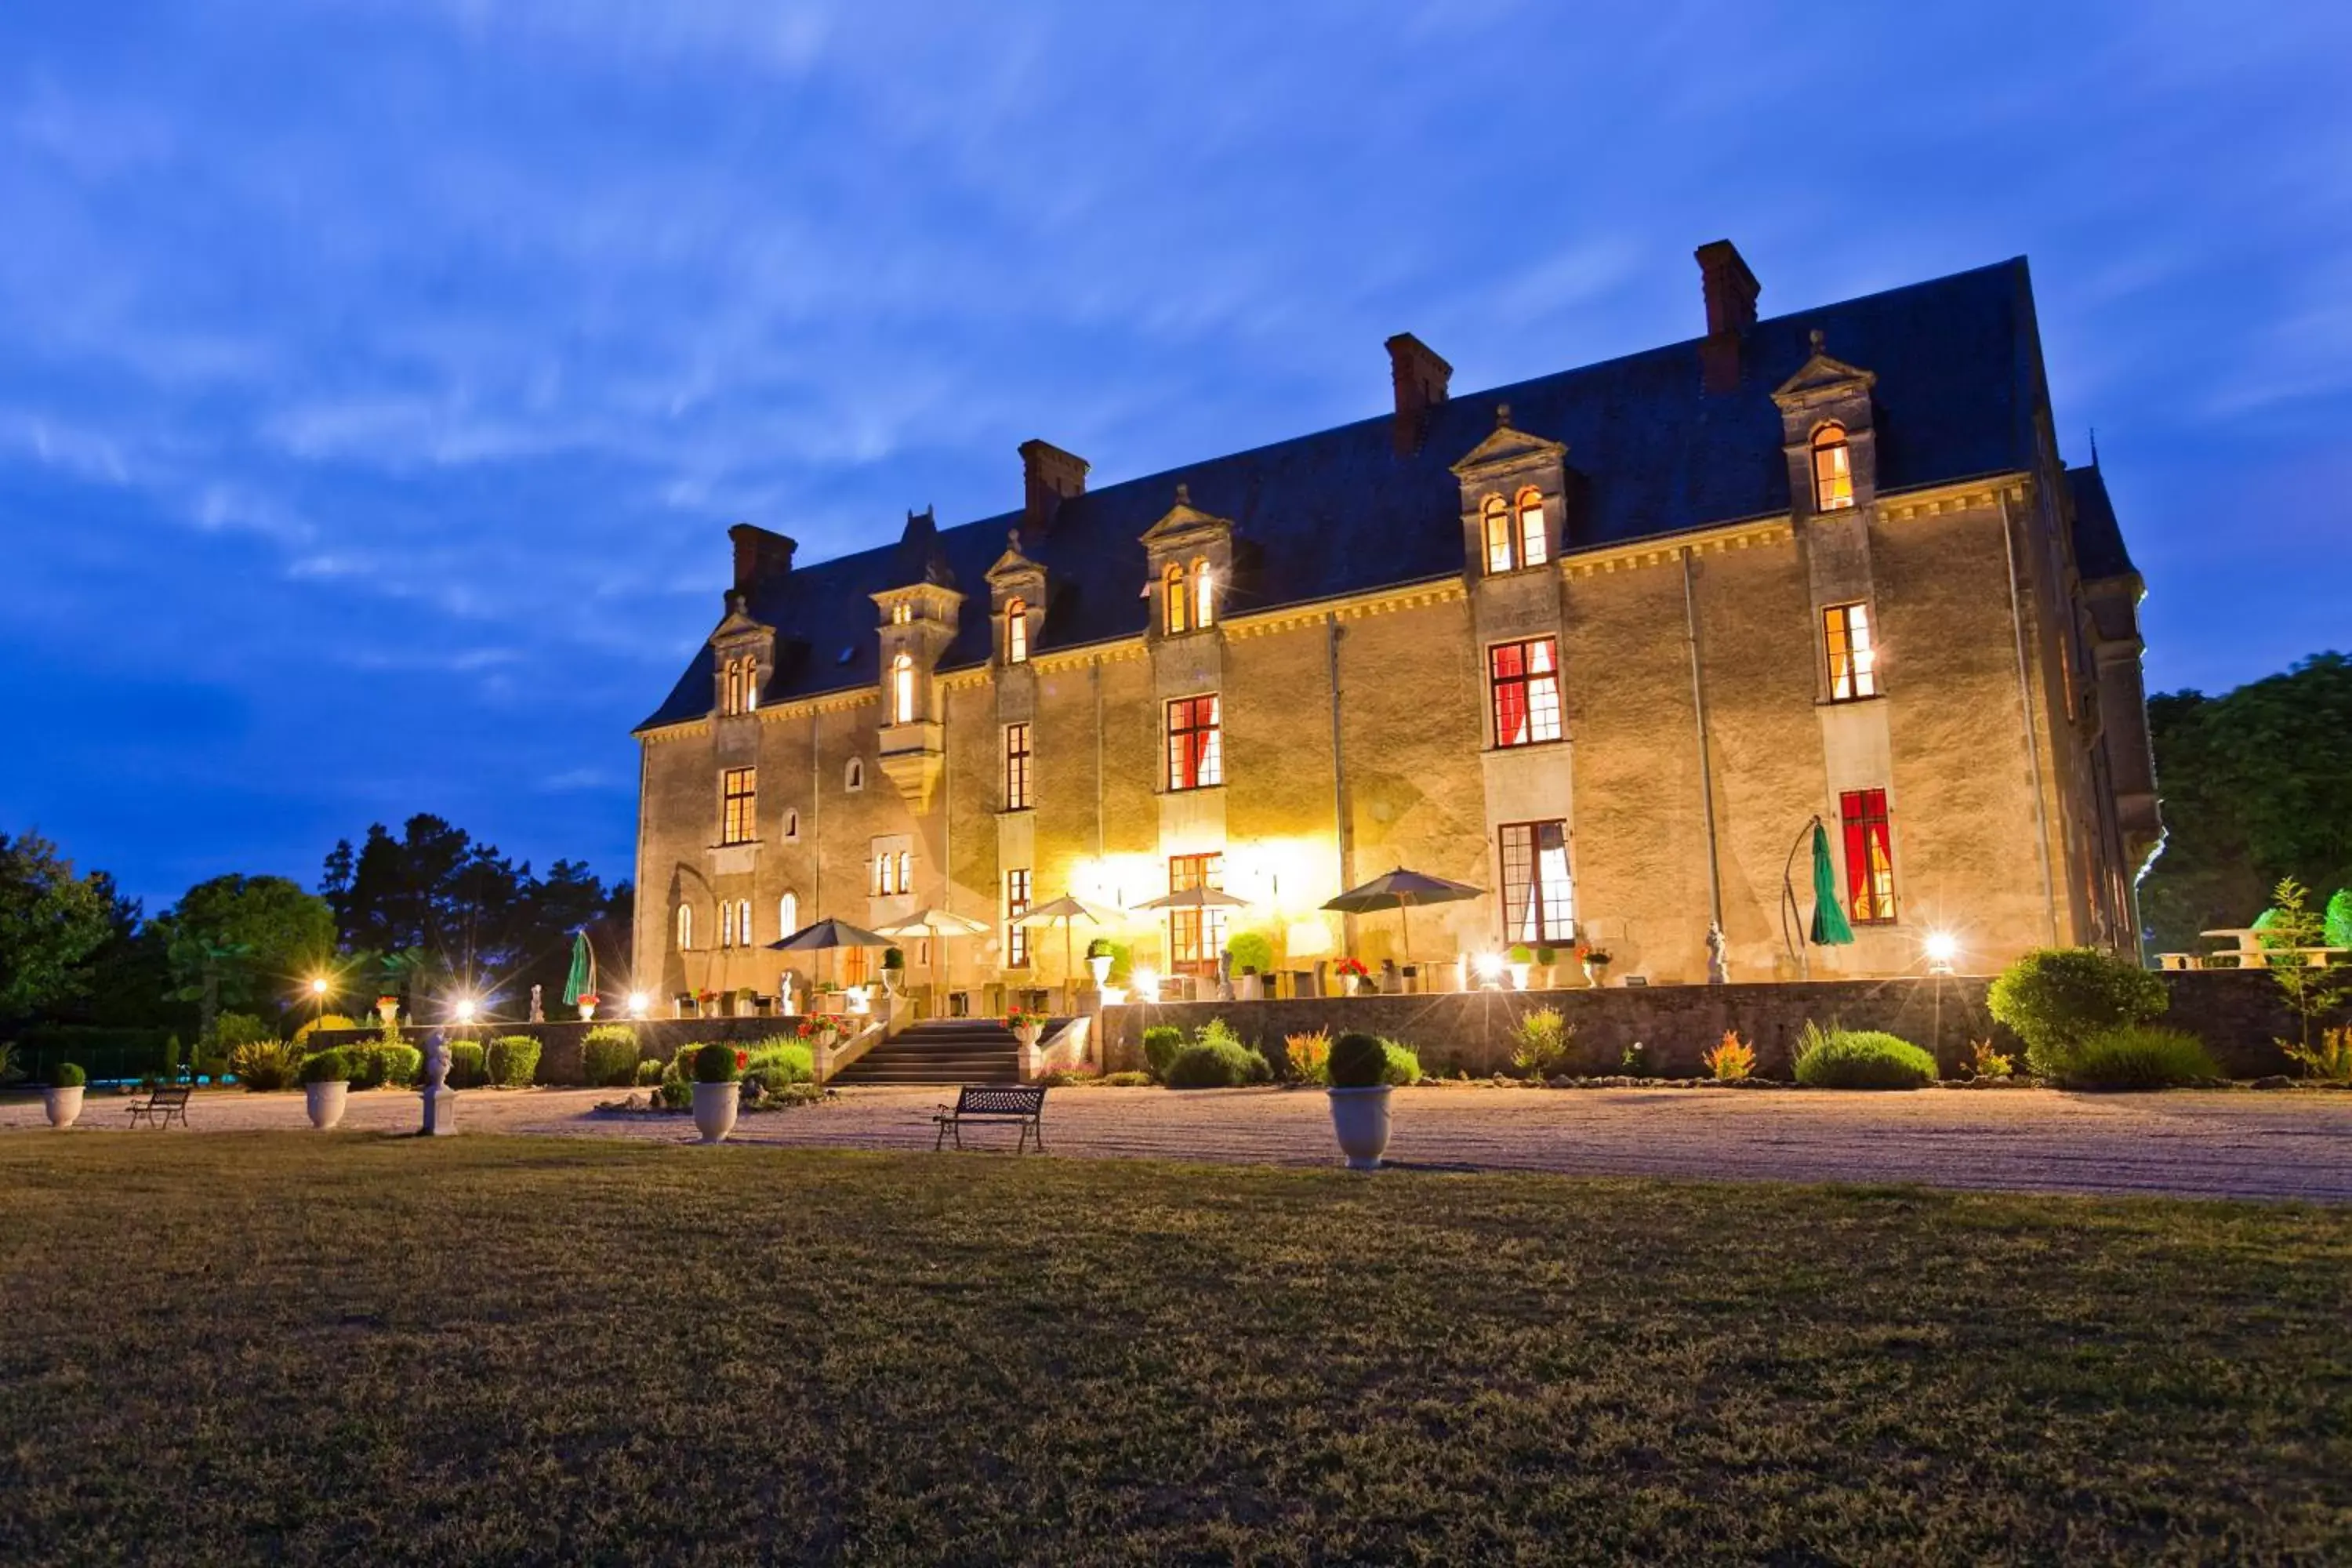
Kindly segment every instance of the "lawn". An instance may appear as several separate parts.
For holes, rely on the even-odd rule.
[[[1520,1176],[1335,1173],[472,1138],[430,1142],[359,1135],[26,1135],[0,1139],[0,1556],[29,1560],[669,1561],[1463,1561],[1512,1559],[1932,1563],[2345,1560],[2352,1542],[2352,1210]]]

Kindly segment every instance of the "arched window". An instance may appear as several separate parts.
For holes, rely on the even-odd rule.
[[[677,947],[680,952],[691,951],[693,944],[693,919],[690,905],[681,902],[677,910],[676,922]]]
[[[1170,635],[1182,634],[1192,629],[1185,575],[1181,565],[1171,563],[1165,570],[1162,585],[1164,605],[1165,630]]]
[[[916,714],[914,667],[910,655],[901,652],[892,660],[891,701],[892,722],[903,724],[914,721]]]
[[[722,900],[719,904],[721,921],[719,944],[721,949],[731,948],[735,943],[735,911],[733,904]]]
[[[1015,598],[1009,601],[1006,609],[1005,658],[1008,664],[1025,662],[1029,656],[1029,637],[1028,616],[1025,601]]]
[[[781,940],[797,932],[801,927],[798,920],[797,899],[795,894],[788,892],[780,897],[778,907],[778,921]]]
[[[1545,563],[1549,559],[1548,529],[1546,524],[1541,493],[1533,487],[1520,491],[1517,499],[1519,563],[1523,567]]]
[[[756,710],[759,700],[759,683],[757,661],[755,658],[748,657],[741,660],[743,686],[741,711],[748,713]]]
[[[1193,621],[1196,627],[1204,629],[1213,625],[1215,620],[1213,572],[1209,563],[1204,559],[1197,559],[1192,563],[1191,577],[1193,603]]]
[[[1511,523],[1507,503],[1500,495],[1489,495],[1483,504],[1483,529],[1486,572],[1491,575],[1510,572],[1515,566]]]
[[[1849,508],[1854,505],[1848,439],[1844,428],[1834,421],[1822,426],[1813,435],[1811,445],[1817,512]]]
[[[740,661],[730,660],[724,665],[721,709],[722,715],[730,715],[740,712],[741,708],[741,680]]]
[[[737,930],[740,944],[748,947],[752,945],[752,930],[751,905],[749,900],[739,900],[737,914]]]
[[[845,764],[844,778],[844,788],[846,793],[856,793],[862,791],[864,777],[862,759],[853,758]]]
[[[890,616],[891,623],[895,625],[902,625],[910,623],[912,618],[912,605],[903,601],[892,606]]]

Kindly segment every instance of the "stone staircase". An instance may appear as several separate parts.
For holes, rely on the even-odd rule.
[[[832,1081],[838,1086],[1011,1084],[1019,1082],[1018,1046],[1009,1029],[993,1017],[938,1019],[916,1024],[881,1043],[835,1076]],[[1057,1017],[1048,1022],[1044,1037],[1049,1040],[1068,1020]]]

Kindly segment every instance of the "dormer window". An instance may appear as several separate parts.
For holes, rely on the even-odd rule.
[[[1496,575],[1545,563],[1549,559],[1549,540],[1540,489],[1528,486],[1509,501],[1500,494],[1487,495],[1481,507],[1483,543],[1487,575]]]
[[[901,652],[892,660],[890,687],[892,723],[904,724],[913,722],[916,715],[916,690],[913,661],[908,654]]]
[[[1008,664],[1025,663],[1029,657],[1029,630],[1027,607],[1024,599],[1015,598],[1009,601],[1006,607],[1005,659]]]
[[[1516,565],[1508,507],[1501,495],[1489,495],[1482,506],[1484,541],[1487,573],[1492,575],[1508,572]]]
[[[747,657],[725,662],[722,673],[721,713],[730,716],[750,712],[756,709],[758,699],[758,667],[756,658]]]
[[[1192,597],[1192,619],[1196,629],[1206,629],[1214,624],[1215,615],[1213,588],[1213,583],[1212,567],[1206,558],[1196,558],[1192,564],[1190,577]]]
[[[1812,436],[1811,446],[1816,511],[1822,512],[1850,508],[1854,504],[1850,447],[1844,426],[1832,421],[1820,426]]]
[[[1549,559],[1548,531],[1545,523],[1542,495],[1537,489],[1528,488],[1521,490],[1517,500],[1517,530],[1521,566],[1535,566],[1546,563]]]
[[[1192,630],[1185,572],[1180,564],[1170,563],[1163,574],[1164,625],[1168,635],[1180,635]]]
[[[891,624],[896,625],[909,624],[914,617],[911,605],[902,602],[892,605],[890,616]]]

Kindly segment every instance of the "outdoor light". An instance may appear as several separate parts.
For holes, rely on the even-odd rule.
[[[1505,970],[1505,961],[1502,955],[1493,952],[1480,952],[1474,960],[1475,970],[1482,981],[1492,982],[1499,979]]]
[[[474,999],[467,997],[457,1000],[454,1010],[456,1021],[461,1025],[472,1023],[476,1016],[478,1005]]]
[[[640,991],[633,991],[628,994],[626,1001],[628,1012],[633,1018],[643,1018],[646,1015],[649,1004],[647,994]]]
[[[1953,963],[1958,951],[1958,941],[1950,932],[1937,931],[1929,932],[1925,940],[1924,948],[1930,974],[1952,974]]]
[[[1148,968],[1134,970],[1132,976],[1135,993],[1145,1002],[1158,1002],[1160,993],[1160,978],[1156,972]]]

